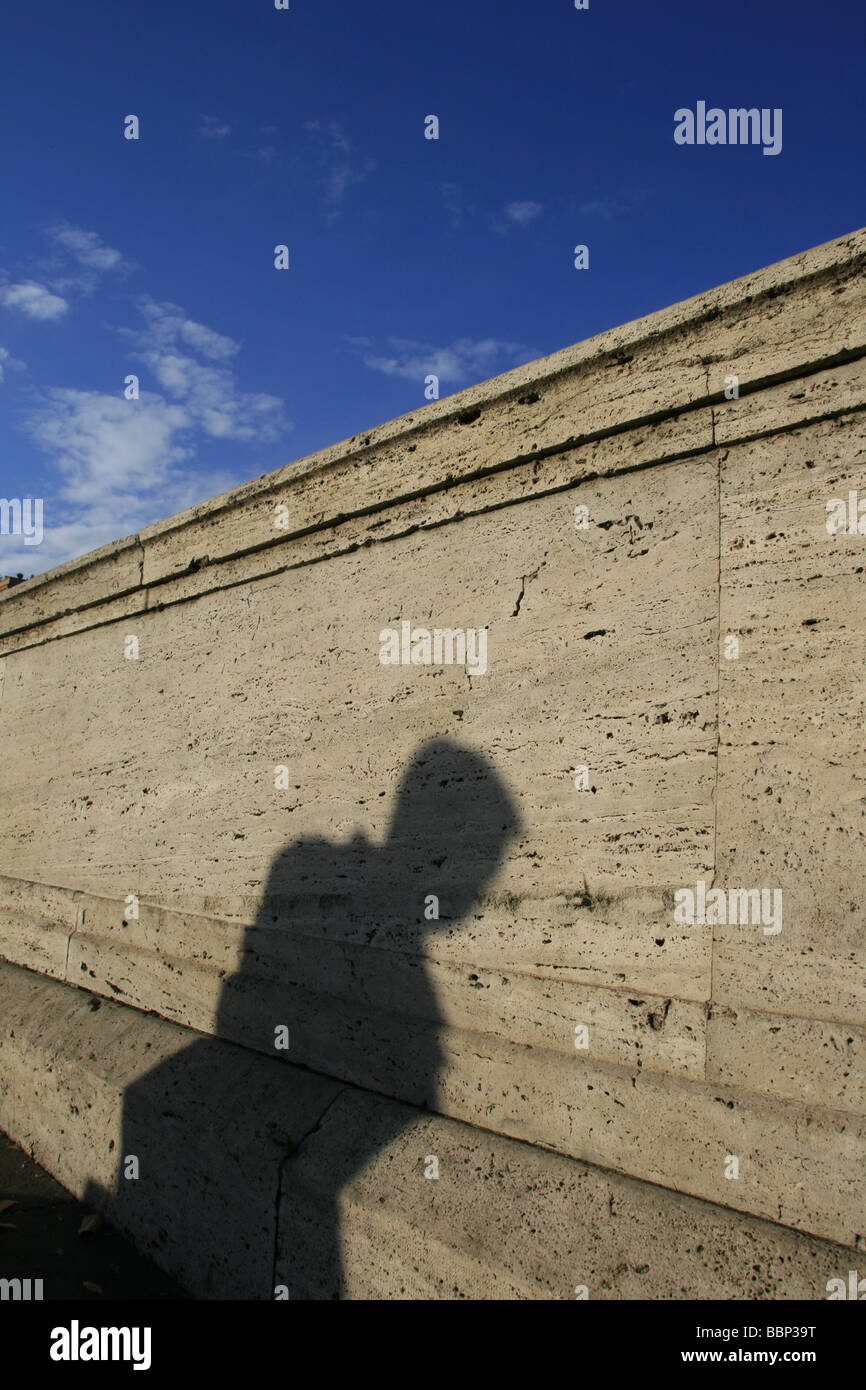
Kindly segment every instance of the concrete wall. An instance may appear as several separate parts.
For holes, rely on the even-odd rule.
[[[864,535],[828,535],[825,504],[863,486],[866,325],[863,230],[440,401],[17,587],[0,601],[0,732],[5,780],[0,862],[0,1122],[76,1192],[86,1191],[202,1297],[270,1297],[276,1281],[303,1297],[572,1297],[580,1284],[594,1297],[816,1297],[864,1251],[864,805]],[[487,669],[379,663],[379,632],[401,624],[487,631]],[[675,894],[697,885],[782,891],[782,927],[675,922]],[[141,1178],[124,1180],[118,1155],[138,1155]],[[278,1026],[289,1028],[289,1051],[274,1050]],[[577,765],[589,767],[589,789],[575,789]]]

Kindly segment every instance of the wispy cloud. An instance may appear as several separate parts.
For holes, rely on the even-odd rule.
[[[179,305],[146,299],[140,305],[141,327],[116,330],[128,341],[141,385],[140,400],[127,400],[122,392],[49,387],[22,427],[50,460],[56,480],[45,500],[45,536],[39,548],[22,546],[17,554],[3,548],[2,566],[27,572],[47,568],[232,487],[237,476],[201,466],[201,450],[209,438],[255,443],[273,443],[293,427],[278,396],[239,390],[233,364],[242,347],[237,341],[190,317]]]
[[[59,318],[67,312],[69,306],[66,299],[52,292],[43,285],[31,280],[0,286],[0,303],[6,307],[15,309],[36,320],[51,320]]]
[[[515,227],[524,228],[534,221],[544,210],[544,205],[534,200],[516,200],[505,204],[500,215],[494,216],[491,221],[491,229],[500,235],[504,235]]]
[[[203,115],[199,117],[197,132],[202,138],[218,140],[226,138],[232,131],[232,126],[215,116]]]
[[[137,268],[125,258],[119,250],[104,243],[97,233],[71,224],[65,221],[45,227],[43,231],[52,244],[52,255],[36,262],[37,267],[45,274],[52,291],[59,296],[93,294],[100,282],[100,277],[107,274],[126,274]]]
[[[462,193],[459,185],[450,182],[439,185],[439,190],[445,210],[448,215],[451,228],[455,230],[460,226],[464,212]]]
[[[140,401],[127,401],[123,396],[82,389],[49,389],[42,407],[31,417],[27,428],[31,436],[52,458],[62,476],[57,495],[70,502],[93,505],[122,502],[126,510],[135,510],[138,495],[168,485],[173,466],[189,456],[189,449],[177,441],[192,422],[181,407],[167,403],[152,393],[143,393]]]
[[[522,227],[527,225],[538,217],[543,212],[543,204],[532,200],[524,200],[506,203],[504,210],[505,216],[511,222]]]
[[[6,348],[0,346],[0,383],[4,382],[6,370],[11,369],[24,369],[25,365],[24,363],[14,358]]]
[[[143,392],[139,402],[98,391],[59,388],[46,391],[41,405],[30,417],[24,428],[53,464],[57,482],[46,491],[43,542],[37,547],[21,545],[13,552],[7,543],[0,553],[0,563],[6,572],[44,570],[123,536],[135,533],[143,526],[229,488],[237,479],[222,471],[195,468],[195,419],[183,406],[165,401],[158,394]]]
[[[339,218],[346,195],[351,187],[364,181],[377,167],[375,159],[356,153],[352,142],[338,122],[307,121],[303,123],[303,128],[311,133],[317,144],[322,161],[326,168],[324,179],[324,203],[326,218],[331,224]]]
[[[173,347],[181,342],[211,360],[227,360],[236,356],[240,350],[240,344],[231,338],[189,318],[180,307],[168,302],[158,303],[148,297],[139,306],[146,323],[144,331],[126,330],[148,347],[161,350]]]
[[[63,221],[42,229],[55,248],[49,258],[33,262],[43,273],[48,272],[48,285],[34,279],[11,280],[0,271],[0,305],[8,309],[15,310],[36,321],[49,321],[61,319],[69,312],[70,304],[67,295],[73,292],[92,293],[98,282],[99,275],[109,272],[130,270],[134,268],[117,249],[104,243],[97,233]],[[51,276],[50,272],[68,264],[70,259],[82,268],[71,274]],[[3,366],[23,366],[0,349],[0,381]]]
[[[120,251],[103,243],[97,233],[76,227],[68,223],[60,223],[48,228],[47,235],[68,252],[78,263],[87,268],[103,272],[124,268],[126,264]]]
[[[185,409],[188,425],[194,425],[211,437],[271,443],[292,427],[283,412],[283,403],[280,398],[263,393],[251,393],[238,391],[233,370],[227,365],[241,350],[238,342],[188,317],[179,306],[167,302],[161,303],[147,299],[140,306],[145,326],[139,330],[121,329],[124,336],[131,338],[138,356],[145,362],[164,391]]]
[[[618,217],[630,215],[645,203],[648,195],[643,189],[636,188],[623,190],[587,201],[579,207],[580,216],[595,217],[608,221]]]
[[[365,352],[362,359],[365,365],[386,375],[422,382],[426,375],[435,374],[441,382],[473,383],[533,359],[536,354],[521,344],[490,338],[478,340],[466,338],[458,339],[449,346],[439,347],[410,340],[390,338],[387,343],[391,350],[387,355]]]
[[[335,121],[324,122],[316,120],[303,122],[303,127],[317,135],[328,148],[339,150],[348,154],[352,152],[352,145],[340,123]]]

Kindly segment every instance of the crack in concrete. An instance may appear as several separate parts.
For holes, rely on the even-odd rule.
[[[69,982],[68,971],[71,942],[76,935],[80,927],[81,901],[82,894],[81,890],[74,890],[72,897],[72,902],[75,907],[75,920],[71,930],[66,937],[66,950],[63,977],[64,981]]]
[[[327,1104],[315,1122],[293,1146],[292,1151],[283,1162],[288,1161],[295,1156],[310,1137],[321,1129],[327,1115],[338,1099],[350,1088],[344,1084]]]
[[[510,616],[514,617],[519,615],[523,599],[525,595],[527,582],[531,582],[535,580],[542,569],[543,569],[547,561],[543,560],[539,565],[534,572],[521,577],[521,589],[516,601],[516,605]]]
[[[271,1294],[272,1299],[277,1285],[277,1267],[279,1256],[280,1207],[282,1196],[284,1172],[288,1164],[294,1159],[308,1139],[320,1129],[332,1107],[349,1088],[348,1086],[341,1086],[322,1111],[315,1122],[297,1142],[293,1144],[291,1151],[285,1155],[278,1167],[274,1214],[273,1258],[272,1263]]]

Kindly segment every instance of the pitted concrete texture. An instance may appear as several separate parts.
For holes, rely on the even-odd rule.
[[[24,968],[195,1032],[196,1061],[174,1077],[166,1056],[140,1076],[133,1109],[162,1112],[165,1085],[193,1104],[230,1046],[472,1127],[858,1250],[866,1238],[862,1177],[866,1152],[866,963],[858,884],[866,880],[864,535],[828,533],[827,503],[866,490],[866,231],[861,230],[372,429],[13,589],[0,599],[0,733],[6,817],[0,832],[0,955]],[[380,663],[380,633],[403,624],[487,632],[487,666]],[[699,886],[751,904],[780,900],[778,931],[762,919],[683,921],[680,895]],[[82,1150],[62,1181],[106,1183]],[[273,1174],[260,1190],[261,1211],[275,1200]],[[58,1119],[45,1098],[44,1143]],[[20,1107],[37,1073],[22,1069]]]
[[[714,1206],[436,1116],[422,1115],[366,1093],[344,1091],[282,1173],[277,1279],[299,1297],[368,1299],[759,1299],[826,1299],[828,1282],[852,1259],[850,1250]],[[342,1256],[338,1272],[321,1259],[335,1189]],[[381,1146],[371,1161],[362,1161],[373,1135]]]
[[[347,1086],[217,1039],[196,1038],[187,1029],[9,964],[0,964],[0,1115],[38,1160],[68,1180],[71,1190],[102,1211],[194,1296],[209,1299],[575,1299],[824,1299],[828,1280],[846,1272],[853,1254],[842,1246],[616,1174]],[[139,1178],[124,1177],[130,1155],[139,1159]]]
[[[340,1089],[335,1083],[134,1010],[4,963],[0,970],[0,1124],[75,1195],[98,1210],[195,1297],[263,1299],[272,1295],[275,1218],[280,1166],[289,1150],[311,1129]]]

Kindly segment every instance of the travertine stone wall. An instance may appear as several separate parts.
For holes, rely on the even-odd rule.
[[[352,1087],[221,1040],[190,1042],[190,1030],[107,1000],[94,1012],[95,996],[0,961],[0,1103],[4,1124],[69,1188],[103,1210],[197,1298],[270,1300],[279,1285],[294,1299],[408,1299],[574,1299],[582,1290],[591,1299],[825,1299],[829,1280],[846,1276],[859,1256],[844,1246],[621,1175]],[[150,1135],[140,1180],[112,1186],[130,1093],[156,1068],[161,1076],[139,1118]],[[335,1190],[344,1276],[340,1286],[322,1252],[333,1237]],[[424,1180],[430,1154],[438,1156],[439,1179]],[[196,1086],[177,1089],[182,1070],[194,1071]],[[200,1052],[189,1068],[190,1046]]]
[[[426,1106],[498,1146],[532,1146],[844,1246],[864,1248],[866,989],[861,883],[866,882],[863,605],[866,534],[828,534],[826,502],[866,486],[866,232],[861,231],[499,377],[301,461],[16,588],[0,600],[0,718],[6,814],[0,836],[0,954],[12,963],[166,1020],[273,1059],[275,1025],[290,1027],[289,1061],[386,1098],[393,1109]],[[487,630],[487,669],[379,663],[379,632],[406,620],[417,626]],[[720,889],[782,890],[782,927],[675,921],[676,894],[700,881]],[[516,1288],[552,1288],[545,1275],[511,1272]],[[85,1182],[86,1146],[63,1180]],[[440,921],[425,918],[427,895],[440,898]],[[588,767],[589,789],[575,788],[574,768]]]

